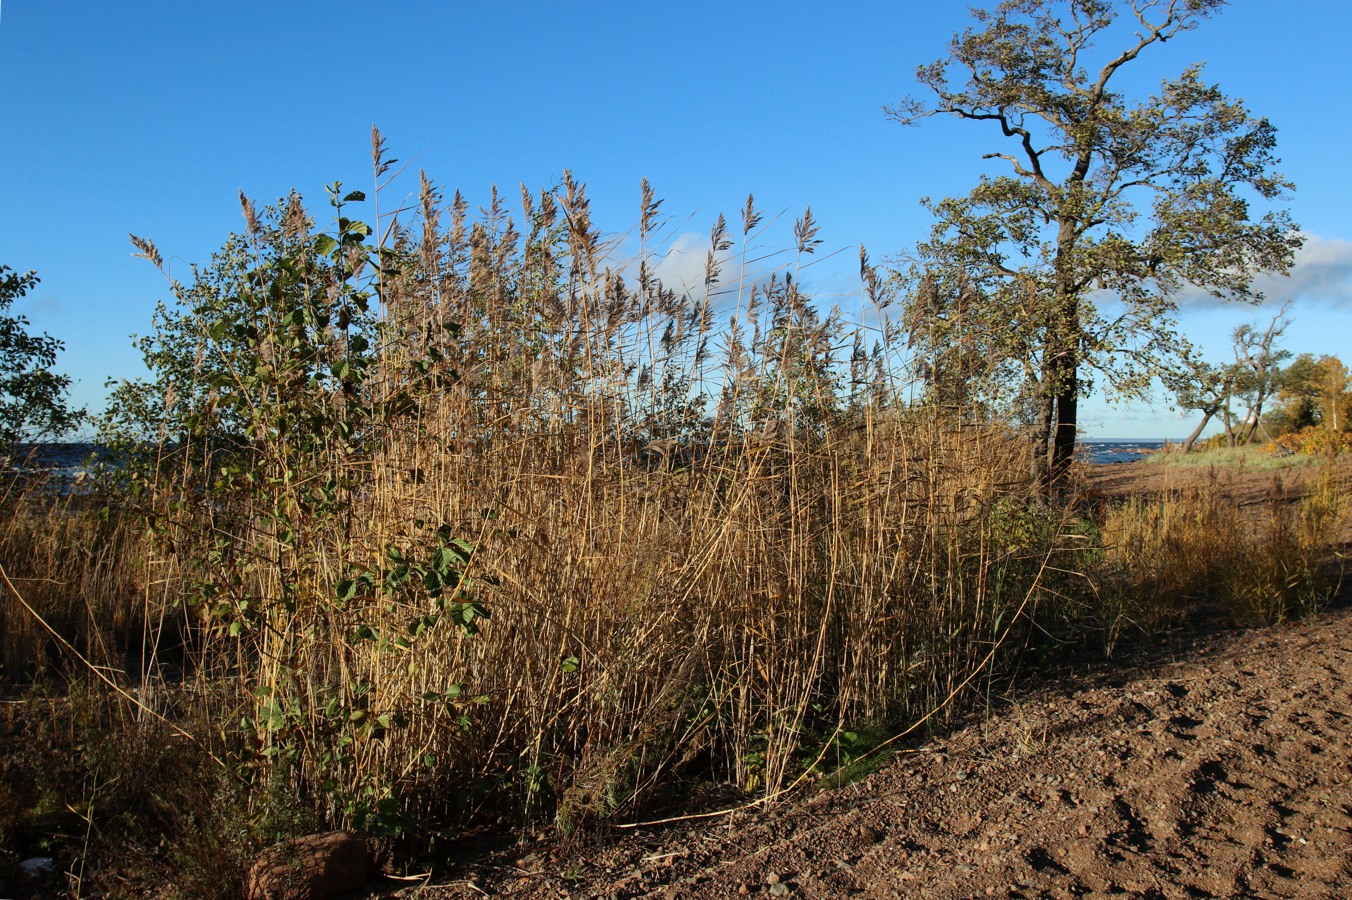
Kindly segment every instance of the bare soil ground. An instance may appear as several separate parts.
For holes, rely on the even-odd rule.
[[[964,728],[900,754],[886,767],[848,787],[822,791],[779,806],[628,830],[583,846],[564,847],[548,839],[515,845],[463,862],[441,884],[407,888],[383,896],[431,898],[510,897],[725,897],[749,894],[814,897],[1352,897],[1352,611],[1341,609],[1307,623],[1173,640],[1137,649],[1131,659],[1050,678],[969,718]],[[1119,466],[1090,476],[1101,497],[1151,489],[1150,469]],[[1270,494],[1274,474],[1243,474],[1230,485],[1258,502]]]

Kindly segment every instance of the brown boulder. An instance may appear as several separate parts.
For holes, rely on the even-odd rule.
[[[262,853],[249,871],[247,897],[251,900],[329,900],[360,891],[371,875],[371,858],[365,842],[360,836],[349,832],[336,831],[330,833],[310,835],[275,845]]]

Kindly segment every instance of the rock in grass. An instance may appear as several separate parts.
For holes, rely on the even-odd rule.
[[[361,837],[350,832],[336,831],[330,833],[310,835],[275,845],[262,853],[250,870],[247,895],[250,900],[331,900],[359,891],[371,875],[371,860],[367,845]]]

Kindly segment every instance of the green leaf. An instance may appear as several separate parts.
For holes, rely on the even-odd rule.
[[[274,699],[268,701],[261,711],[264,727],[270,732],[282,729],[286,724],[284,711],[279,703]]]
[[[320,255],[330,255],[338,245],[336,240],[327,235],[321,234],[316,237],[314,244],[315,252]]]
[[[456,622],[466,635],[475,635],[479,633],[479,626],[478,619],[486,620],[490,617],[486,608],[477,601],[451,603],[446,612],[452,621]]]
[[[335,596],[341,601],[348,602],[356,597],[358,589],[358,582],[352,579],[344,579],[338,583],[335,589]]]
[[[434,554],[431,565],[434,570],[440,574],[444,574],[449,570],[456,560],[457,556],[449,547],[441,547]]]
[[[419,619],[412,621],[408,627],[408,632],[412,637],[417,637],[435,627],[439,619],[438,615],[426,615]]]
[[[342,198],[342,202],[358,202],[365,201],[366,195],[361,190],[353,190],[347,194]]]

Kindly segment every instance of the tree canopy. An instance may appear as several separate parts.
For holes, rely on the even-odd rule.
[[[1165,43],[1198,27],[1225,5],[1223,0],[1007,0],[992,10],[974,10],[975,24],[954,38],[946,56],[917,70],[929,100],[907,99],[888,109],[889,116],[907,126],[938,115],[989,125],[1001,143],[984,157],[1006,165],[1005,173],[986,175],[967,195],[926,202],[937,222],[901,274],[912,330],[963,305],[968,332],[997,337],[984,353],[993,362],[976,371],[1018,378],[1017,396],[1047,451],[1052,481],[1063,476],[1074,451],[1080,398],[1094,370],[1104,375],[1110,389],[1126,396],[1141,396],[1185,342],[1176,333],[1176,302],[1185,286],[1227,299],[1260,300],[1252,280],[1257,273],[1288,271],[1301,240],[1287,213],[1276,205],[1293,186],[1276,171],[1276,129],[1205,79],[1202,64],[1190,65],[1147,96],[1129,97],[1121,73]],[[935,290],[936,285],[957,284],[954,272],[962,272],[965,290]]]
[[[57,356],[65,347],[61,341],[46,334],[29,333],[30,321],[24,316],[7,314],[14,302],[27,294],[40,281],[34,272],[21,273],[0,264],[0,452],[7,450],[17,441],[62,434],[75,428],[83,417],[83,411],[69,405],[68,394],[71,378],[52,372]]]

